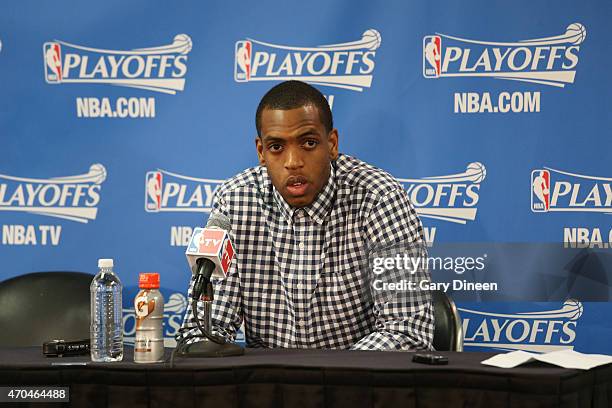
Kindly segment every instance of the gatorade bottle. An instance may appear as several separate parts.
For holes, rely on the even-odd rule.
[[[163,316],[164,299],[159,291],[159,273],[141,273],[139,276],[139,286],[140,290],[135,299],[136,329],[136,333],[134,347],[134,361],[137,363],[151,363],[164,361]]]

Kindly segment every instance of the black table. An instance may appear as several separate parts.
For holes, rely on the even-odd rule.
[[[347,406],[352,408],[365,407],[603,407],[612,407],[612,364],[587,371],[563,369],[541,363],[534,363],[514,369],[500,369],[484,366],[479,363],[494,353],[458,353],[440,352],[449,358],[448,366],[431,366],[412,363],[412,353],[326,350],[262,349],[247,349],[244,356],[219,359],[176,359],[173,368],[167,363],[141,365],[132,362],[132,348],[127,348],[123,363],[90,363],[87,357],[47,358],[42,356],[40,348],[0,349],[0,385],[70,385],[70,406],[184,407],[269,407],[276,406],[299,407]],[[58,363],[74,363],[78,365],[54,365]],[[171,350],[165,350],[168,358]]]

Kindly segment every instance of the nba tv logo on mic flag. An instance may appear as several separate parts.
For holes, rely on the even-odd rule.
[[[191,239],[187,248],[186,253],[190,267],[193,267],[197,259],[204,257],[211,259],[217,266],[213,276],[220,277],[224,277],[228,272],[233,258],[235,254],[234,248],[227,232],[221,229],[211,228],[195,228]]]

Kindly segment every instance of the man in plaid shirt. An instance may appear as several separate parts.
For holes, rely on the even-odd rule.
[[[216,282],[212,313],[212,324],[216,333],[233,341],[237,330],[244,320],[247,347],[326,348],[373,350],[404,350],[431,349],[433,334],[433,309],[428,291],[414,291],[379,291],[373,287],[372,248],[415,248],[423,245],[422,226],[401,185],[389,174],[354,158],[338,153],[338,131],[334,129],[329,105],[321,93],[309,85],[295,80],[276,85],[261,99],[256,116],[257,137],[255,141],[260,165],[246,170],[224,183],[215,194],[213,213],[220,213],[228,217],[237,254],[227,278]],[[178,339],[187,343],[200,340],[190,303]],[[410,275],[411,280],[430,280],[426,268]],[[396,270],[385,275],[387,280],[403,275]],[[203,317],[203,305],[198,304],[198,316]],[[191,296],[193,278],[188,291]]]

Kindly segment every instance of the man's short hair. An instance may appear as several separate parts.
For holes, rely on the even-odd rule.
[[[258,106],[256,114],[256,127],[258,135],[261,137],[261,116],[264,109],[283,110],[289,110],[311,105],[317,108],[321,122],[329,133],[333,128],[333,120],[331,110],[327,101],[320,91],[310,85],[300,81],[290,80],[279,84],[270,89],[263,97]]]

